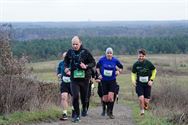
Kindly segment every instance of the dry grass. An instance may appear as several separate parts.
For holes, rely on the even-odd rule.
[[[17,111],[31,111],[35,110],[39,108],[43,108],[48,106],[49,105],[59,105],[60,103],[59,87],[58,84],[41,82],[32,79],[28,79],[18,76],[0,76],[0,112],[4,114]]]
[[[156,114],[160,116],[168,116],[170,120],[171,121],[175,123],[181,123],[188,124],[188,96],[187,98],[188,93],[187,88],[183,88],[182,86],[178,85],[175,83],[167,83],[163,82],[161,86],[157,88],[153,89],[152,102],[154,104],[153,109],[154,114]]]

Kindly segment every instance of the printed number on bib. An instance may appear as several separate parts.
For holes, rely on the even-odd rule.
[[[143,83],[147,83],[149,78],[148,76],[143,76],[145,77],[141,76],[139,77],[139,81]]]
[[[67,83],[71,82],[70,77],[64,76],[63,75],[63,80],[66,84]]]
[[[108,77],[112,76],[113,71],[111,70],[104,70],[104,76],[108,76]]]
[[[85,71],[83,70],[75,70],[73,74],[73,77],[76,78],[85,78]]]

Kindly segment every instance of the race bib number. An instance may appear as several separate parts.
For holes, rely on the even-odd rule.
[[[108,77],[112,76],[113,71],[111,70],[104,70],[104,76],[108,76]]]
[[[145,77],[141,76],[139,77],[139,81],[143,83],[147,83],[149,78],[148,76],[143,76]]]
[[[64,76],[63,76],[62,80],[63,78],[63,82],[68,83],[70,83],[71,82],[70,77]]]
[[[73,77],[76,78],[85,78],[85,71],[83,70],[75,70],[73,74]]]

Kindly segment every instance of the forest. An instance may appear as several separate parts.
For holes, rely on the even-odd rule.
[[[188,53],[188,21],[142,21],[128,22],[123,22],[64,22],[60,23],[56,22],[42,23],[14,23],[10,24],[11,36],[12,39],[11,42],[13,53],[15,57],[20,57],[23,55],[28,56],[29,59],[33,61],[41,61],[57,59],[60,53],[68,50],[71,46],[71,38],[75,35],[80,36],[84,46],[88,49],[95,55],[99,55],[104,54],[104,50],[108,47],[113,47],[115,55],[136,54],[138,48],[142,48],[146,49],[150,54],[184,54]]]

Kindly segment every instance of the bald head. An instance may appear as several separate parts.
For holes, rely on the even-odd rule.
[[[74,36],[72,39],[72,48],[77,51],[80,49],[82,43],[79,37],[78,36]]]

